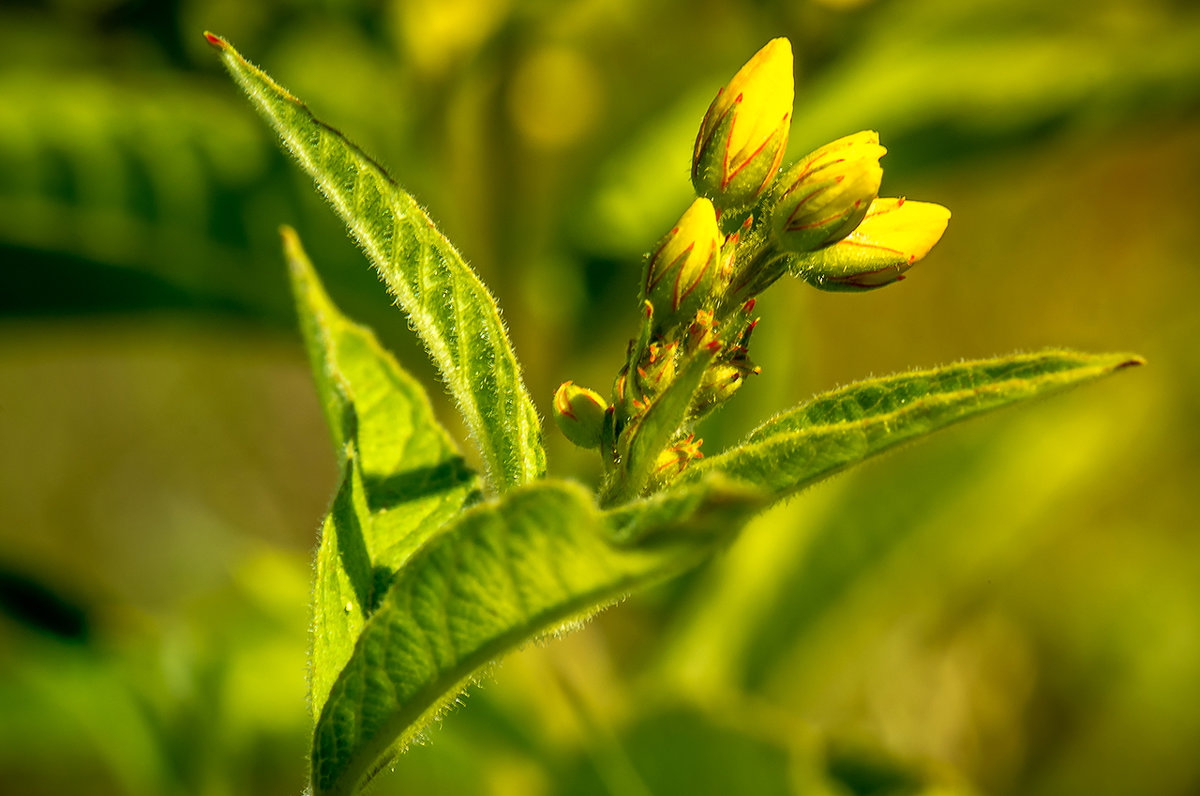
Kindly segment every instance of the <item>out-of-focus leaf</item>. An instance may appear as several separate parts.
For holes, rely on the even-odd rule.
[[[337,132],[315,119],[304,105],[244,59],[224,40],[206,33],[237,82],[280,135],[285,145],[317,182],[400,303],[445,380],[481,452],[494,486],[501,491],[544,475],[545,461],[539,418],[524,385],[497,306],[483,284],[419,206],[379,166]]]
[[[149,304],[185,303],[282,315],[286,304],[278,301],[275,274],[253,267],[253,249],[264,255],[272,244],[268,229],[258,235],[244,223],[265,200],[248,189],[265,174],[272,155],[253,127],[237,115],[237,106],[190,77],[159,84],[130,84],[72,72],[50,75],[33,70],[0,71],[0,244],[23,250],[79,258],[85,263],[127,269],[130,277],[151,277],[160,289],[141,298]],[[137,299],[105,289],[105,279],[97,277],[95,291],[86,297],[88,310],[128,306]],[[55,280],[56,296],[25,295],[5,298],[70,307],[73,280]],[[44,274],[7,272],[5,281],[26,295],[43,283]]]
[[[683,476],[685,481],[715,472],[756,485],[781,498],[857,462],[971,416],[1079,384],[1143,362],[1138,356],[1126,354],[1089,355],[1060,350],[970,362],[860,382],[821,396],[771,420],[752,432],[743,445],[697,464]]]

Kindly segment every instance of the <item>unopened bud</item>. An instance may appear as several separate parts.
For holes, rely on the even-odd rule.
[[[773,186],[772,231],[780,248],[794,252],[812,251],[845,238],[861,223],[878,193],[882,177],[879,160],[887,151],[879,145],[877,132],[865,131],[837,140],[811,153],[784,172]]]
[[[779,168],[786,148],[794,98],[793,57],[790,42],[784,38],[775,38],[754,55],[718,93],[706,113],[695,144],[692,169],[692,181],[697,193],[710,198],[721,210],[747,207],[762,193]]]
[[[595,448],[599,446],[608,404],[599,394],[592,390],[576,386],[572,381],[566,381],[558,389],[553,400],[553,415],[557,425],[568,440],[583,448]]]
[[[739,334],[735,344],[729,348],[723,360],[710,366],[704,375],[694,401],[694,412],[696,416],[701,416],[728,400],[742,385],[747,376],[761,373],[761,368],[753,363],[748,356],[748,347],[750,336],[758,321],[750,322]]]
[[[927,254],[942,236],[950,217],[950,210],[938,204],[887,198],[875,200],[861,224],[846,238],[834,244],[796,258],[794,268],[798,274],[815,287],[832,291],[851,291],[872,289],[900,280],[908,269]]]
[[[657,343],[651,343],[636,370],[638,386],[642,392],[651,395],[656,395],[661,392],[669,385],[675,374],[675,355],[678,348],[678,341],[674,340],[667,344]]]
[[[716,366],[707,371],[697,393],[694,406],[697,415],[703,414],[728,400],[742,385],[744,378],[744,373],[737,367],[731,364],[725,364]]]
[[[657,458],[650,479],[650,485],[651,491],[655,491],[669,484],[683,472],[692,461],[703,458],[703,454],[700,449],[703,439],[696,439],[693,435],[689,435],[686,439],[662,451]]]
[[[699,198],[686,211],[669,234],[661,240],[648,260],[644,288],[644,297],[652,303],[654,322],[659,328],[667,328],[690,319],[710,295],[716,279],[722,239],[713,206],[707,199]]]
[[[690,355],[711,344],[716,340],[713,330],[714,321],[713,312],[706,310],[699,310],[686,330],[686,351]]]

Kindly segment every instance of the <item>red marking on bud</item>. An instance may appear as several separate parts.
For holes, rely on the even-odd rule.
[[[706,347],[708,351],[716,352],[720,350],[722,346],[719,341],[711,341]]]
[[[745,302],[742,308],[742,312],[748,314],[753,311],[756,304],[756,298],[752,297]],[[756,323],[757,321],[753,322]]]
[[[203,35],[210,45],[218,49],[226,49],[227,44],[223,39],[209,32],[205,32]]]

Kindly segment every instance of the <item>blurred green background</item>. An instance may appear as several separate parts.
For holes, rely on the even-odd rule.
[[[903,283],[868,295],[823,294],[786,279],[764,296],[755,355],[765,372],[701,430],[710,453],[736,440],[765,416],[828,388],[872,374],[1045,346],[1142,353],[1149,366],[1026,408],[975,421],[825,483],[756,521],[719,561],[606,612],[580,632],[510,657],[381,781],[377,794],[865,794],[948,793],[1193,796],[1200,791],[1200,410],[1200,7],[1183,0],[791,0],[787,2],[564,0],[15,0],[0,9],[0,788],[7,794],[297,794],[303,786],[308,727],[304,678],[310,550],[334,484],[335,464],[293,324],[276,227],[295,224],[334,296],[432,386],[432,371],[361,255],[228,78],[199,32],[215,30],[381,161],[422,201],[498,295],[543,415],[555,385],[568,378],[607,390],[634,325],[640,255],[686,207],[692,137],[715,90],[769,37],[787,35],[796,47],[798,84],[792,156],[856,129],[878,129],[886,147],[884,193],[942,202],[955,213],[944,241]],[[596,465],[550,432],[551,472],[594,480]],[[441,396],[440,418],[462,430]]]

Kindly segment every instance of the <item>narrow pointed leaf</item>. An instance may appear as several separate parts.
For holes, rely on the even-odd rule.
[[[451,392],[479,449],[493,483],[501,491],[544,475],[545,461],[539,418],[526,389],[495,300],[447,239],[437,230],[423,209],[377,164],[335,130],[315,118],[305,105],[240,56],[226,41],[207,33],[207,40],[219,50],[225,66],[330,201],[410,319]]]
[[[311,700],[315,719],[337,674],[349,658],[356,636],[401,563],[465,504],[477,490],[477,479],[465,466],[448,433],[436,422],[426,393],[379,344],[372,331],[347,319],[329,299],[293,231],[284,229],[283,237],[298,314],[319,394],[337,449],[342,452],[342,481],[325,524],[317,554],[311,670]]]
[[[371,520],[363,487],[359,460],[351,443],[345,451],[342,478],[332,506],[324,522],[316,556],[310,678],[310,706],[315,724],[336,677],[350,657],[355,642],[370,611],[374,586],[374,569],[366,546]]]
[[[633,590],[698,564],[722,543],[727,534],[685,534],[656,537],[656,544],[627,547],[613,545],[610,518],[596,510],[592,496],[580,486],[560,481],[541,481],[469,510],[411,558],[364,627],[351,659],[334,685],[315,730],[312,757],[314,790],[317,795],[350,793],[423,729],[489,662],[523,644],[593,614]]]
[[[370,509],[376,521],[368,545],[373,562],[395,568],[404,560],[402,552],[420,541],[412,535],[425,536],[455,513],[478,487],[474,474],[467,468],[453,440],[435,418],[425,389],[382,347],[371,330],[346,318],[328,297],[294,231],[284,227],[282,234],[300,323],[320,397],[336,446],[341,450],[353,435]],[[354,429],[347,431],[347,405],[353,406]]]
[[[749,436],[743,445],[699,463],[683,475],[685,481],[717,473],[761,487],[776,497],[785,496],[859,461],[972,416],[1079,384],[1143,362],[1138,356],[1123,354],[1089,355],[1066,351],[1048,351],[958,364],[860,382],[820,396],[767,422]]]

